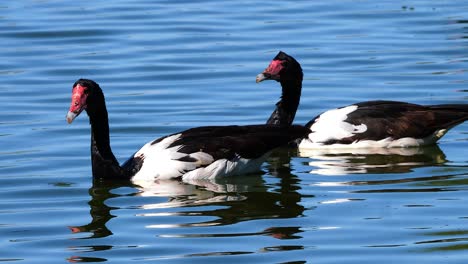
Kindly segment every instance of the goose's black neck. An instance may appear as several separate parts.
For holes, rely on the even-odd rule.
[[[92,170],[93,177],[96,178],[129,179],[130,177],[128,170],[124,169],[120,166],[111,149],[110,145],[109,128],[108,115],[103,95],[100,103],[87,104],[89,105],[87,111],[89,116],[91,127],[91,148]]]
[[[282,95],[280,100],[276,104],[276,108],[266,123],[269,124],[284,126],[289,126],[293,123],[295,116],[300,100],[302,85],[302,75],[300,78],[285,80],[280,81],[282,88]]]

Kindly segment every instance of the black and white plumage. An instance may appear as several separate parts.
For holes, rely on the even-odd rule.
[[[374,147],[382,148],[399,147],[413,147],[434,144],[453,127],[468,120],[468,105],[462,104],[429,105],[425,106],[403,102],[381,100],[363,102],[327,111],[314,118],[306,125],[312,132],[299,143],[299,149],[330,148],[351,148]],[[275,80],[281,83],[283,94],[281,101],[277,103],[277,108],[273,113],[267,123],[272,123],[280,125],[289,125],[292,121],[290,117],[294,117],[300,97],[303,76],[301,66],[295,59],[283,52],[279,52],[263,73],[257,75],[257,83],[266,80]],[[296,94],[285,96],[286,92]]]
[[[103,93],[98,84],[92,80],[80,79],[73,85],[71,105],[66,119],[70,123],[85,109],[90,119],[91,129],[91,146],[92,168],[93,177],[100,178],[123,179],[131,179],[135,182],[150,181],[161,179],[182,178],[183,180],[208,179],[226,176],[232,176],[257,171],[264,160],[272,150],[298,138],[305,137],[311,130],[302,126],[281,127],[274,125],[224,126],[211,126],[194,128],[157,139],[146,144],[121,166],[113,154],[110,146],[108,116]]]

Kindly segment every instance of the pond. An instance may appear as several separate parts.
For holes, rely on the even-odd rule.
[[[24,0],[0,3],[0,262],[29,263],[95,262],[128,263],[358,263],[465,263],[468,256],[468,122],[455,127],[435,146],[414,149],[358,150],[341,152],[301,151],[287,147],[276,150],[256,174],[211,181],[198,181],[190,184],[177,181],[157,181],[149,186],[92,180],[89,147],[89,121],[84,115],[68,126],[65,119],[70,102],[72,84],[80,77],[98,81],[106,94],[113,151],[122,163],[145,143],[161,136],[198,126],[260,124],[265,123],[280,95],[280,85],[273,81],[256,84],[254,79],[280,50],[294,56],[302,65],[304,72],[303,97],[294,123],[303,124],[325,110],[362,101],[378,99],[406,101],[421,104],[467,103],[468,59],[468,4],[464,1],[370,1],[366,0],[320,1],[101,1]]]

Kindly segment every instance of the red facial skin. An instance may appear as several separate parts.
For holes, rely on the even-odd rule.
[[[88,88],[79,84],[78,84],[73,88],[72,93],[72,98],[71,103],[68,114],[67,115],[67,119],[68,123],[71,123],[85,108],[86,110],[86,102],[88,94],[86,92]]]
[[[279,73],[283,68],[282,61],[280,60],[273,60],[270,64],[266,69],[264,72],[270,74],[272,79],[279,79]]]
[[[281,70],[284,68],[282,60],[273,60],[270,64],[261,74],[257,75],[256,80],[257,83],[261,82],[265,80],[274,80],[279,81],[281,77],[280,74]]]
[[[87,94],[84,92],[88,89],[87,88],[78,84],[73,88],[72,95],[72,99],[69,111],[74,113],[78,113],[82,111],[82,110],[86,108],[86,104]]]

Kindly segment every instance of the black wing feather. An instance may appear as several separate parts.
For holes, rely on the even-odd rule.
[[[459,105],[455,104],[449,105],[441,105],[425,106],[393,101],[369,101],[356,104],[359,108],[347,116],[346,122],[356,125],[365,124],[367,128],[366,132],[353,136],[352,141],[366,139],[375,140],[379,140],[390,136],[395,139],[407,137],[419,138],[423,138],[428,136],[440,129],[448,129],[468,119],[468,109],[467,105]]]
[[[220,159],[227,159],[232,160],[239,156],[248,159],[258,158],[276,148],[287,144],[295,139],[305,137],[310,131],[308,128],[296,125],[288,127],[283,127],[272,125],[251,125],[249,126],[211,126],[194,128],[181,132],[180,138],[170,145],[169,147],[180,146],[179,152],[188,154],[201,151],[212,155],[215,160]]]

